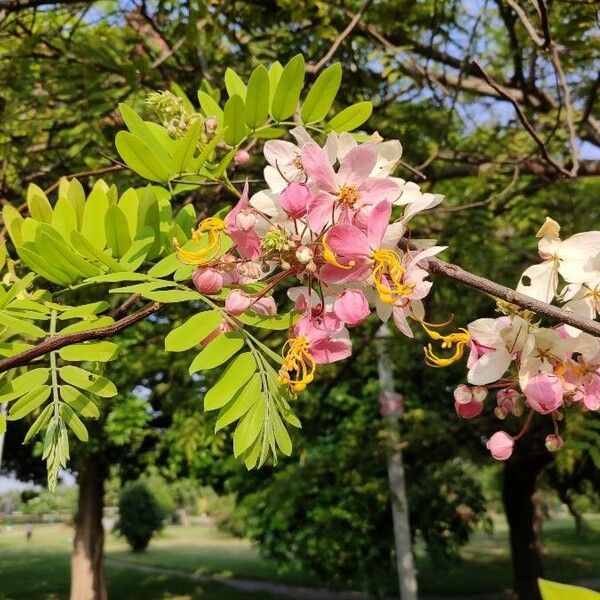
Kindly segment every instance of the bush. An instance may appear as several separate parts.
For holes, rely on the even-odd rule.
[[[138,481],[129,484],[123,488],[119,498],[119,519],[115,527],[116,531],[126,539],[133,552],[144,552],[154,534],[162,529],[164,520],[167,516],[162,506],[144,481]]]

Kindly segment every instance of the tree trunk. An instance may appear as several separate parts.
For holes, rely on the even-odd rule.
[[[514,596],[519,600],[541,600],[537,580],[542,574],[542,546],[536,531],[536,509],[534,496],[538,475],[550,459],[550,454],[543,449],[526,453],[519,453],[507,461],[504,466],[503,483],[503,500],[510,533],[510,540],[514,582],[513,586]]]
[[[388,324],[382,324],[377,333],[378,371],[380,388],[379,409],[386,422],[389,446],[388,463],[388,477],[390,490],[394,537],[396,556],[396,564],[401,600],[417,600],[417,580],[413,556],[405,476],[401,448],[399,421],[403,412],[403,397],[396,392],[392,367],[389,356],[389,350],[386,343],[390,335]]]
[[[103,457],[99,455],[92,455],[86,458],[79,473],[78,482],[79,486],[78,507],[75,523],[75,534],[71,566],[71,587],[70,600],[107,600],[107,593],[104,575],[103,555],[104,551],[104,533],[102,521],[104,502],[104,486],[107,470]]]

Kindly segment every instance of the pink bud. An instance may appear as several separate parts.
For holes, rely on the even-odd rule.
[[[297,182],[291,182],[281,193],[279,198],[282,209],[293,219],[297,219],[305,216],[307,212],[307,205],[312,196],[311,192],[307,185]]]
[[[302,264],[307,264],[312,261],[313,257],[314,257],[314,253],[312,249],[306,246],[302,245],[297,248],[295,255],[297,260]]]
[[[233,159],[235,164],[239,166],[243,166],[247,164],[250,160],[250,154],[245,150],[241,149],[236,152]]]
[[[564,446],[564,442],[561,436],[557,434],[548,434],[545,439],[545,446],[549,452],[555,452],[559,450]]]
[[[235,217],[235,224],[238,229],[247,232],[252,230],[256,226],[257,220],[256,214],[251,210],[240,210]]]
[[[534,410],[542,414],[550,413],[556,410],[562,405],[564,392],[561,381],[556,375],[540,372],[529,380],[526,386],[525,393],[528,405]]]
[[[274,316],[277,312],[277,308],[274,300],[272,296],[267,296],[259,299],[251,304],[250,309],[251,310],[260,315],[267,316]]]
[[[483,411],[483,401],[487,394],[487,389],[481,386],[471,388],[461,383],[454,392],[455,402],[455,409],[458,416],[462,418],[469,419],[477,417]]]
[[[338,296],[334,303],[333,309],[336,316],[347,325],[351,327],[360,325],[368,316],[370,312],[368,301],[362,291],[357,289],[347,289]]]
[[[192,275],[192,280],[198,292],[205,294],[216,294],[221,290],[223,283],[223,277],[221,273],[215,269],[210,267],[197,267]]]
[[[514,439],[504,431],[498,431],[492,435],[488,441],[486,446],[494,459],[503,461],[508,459],[512,454],[514,446]]]
[[[238,315],[244,313],[249,307],[252,302],[252,298],[246,294],[239,290],[232,290],[225,300],[225,308],[231,315]]]

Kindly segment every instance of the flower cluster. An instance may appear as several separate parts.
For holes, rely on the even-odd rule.
[[[247,184],[235,207],[222,219],[211,217],[201,222],[188,246],[176,247],[179,260],[196,267],[193,277],[194,286],[203,294],[221,294],[227,314],[234,317],[250,312],[269,317],[278,311],[271,292],[286,280],[289,299],[293,302],[296,319],[284,348],[279,380],[294,393],[302,391],[314,379],[317,366],[347,358],[351,353],[351,343],[348,329],[360,325],[374,309],[383,322],[393,318],[400,332],[412,338],[410,319],[422,324],[437,339],[441,339],[424,320],[423,300],[432,286],[427,279],[426,260],[444,249],[436,246],[404,252],[397,247],[413,215],[440,203],[442,196],[422,192],[417,185],[392,176],[392,172],[401,155],[402,147],[398,141],[384,141],[377,135],[360,144],[349,134],[330,134],[322,147],[312,139],[304,128],[298,126],[291,132],[297,143],[272,139],[264,144],[264,154],[267,164],[264,175],[268,188],[250,196]],[[464,345],[462,337],[457,351],[461,353]]]
[[[520,417],[526,409],[529,415],[520,432],[513,436],[499,430],[490,437],[487,446],[494,458],[504,461],[511,456],[515,442],[525,433],[534,414],[548,415],[553,421],[555,432],[546,437],[546,447],[551,451],[559,450],[564,444],[557,428],[564,408],[573,405],[592,411],[600,409],[600,340],[569,325],[543,327],[528,311],[517,311],[506,305],[501,307],[505,314],[497,318],[484,318],[473,321],[463,333],[470,352],[467,364],[469,386],[461,385],[455,390],[456,412],[462,418],[474,418],[482,412],[485,399],[493,389],[496,393],[495,416],[502,421],[510,415]],[[580,233],[565,240],[560,240],[560,226],[551,219],[547,219],[537,234],[539,253],[544,262],[528,268],[522,275],[517,290],[538,300],[549,302],[556,300],[564,303],[564,308],[587,318],[594,319],[600,311],[600,231]],[[561,278],[565,285],[559,291]]]

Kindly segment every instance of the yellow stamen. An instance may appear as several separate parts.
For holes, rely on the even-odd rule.
[[[283,348],[283,353],[289,344],[289,348],[284,356],[284,360],[283,365],[279,372],[279,382],[288,386],[291,392],[296,393],[303,391],[309,383],[313,381],[316,368],[315,360],[308,350],[309,346],[309,340],[304,337],[290,338],[285,344]]]
[[[343,269],[349,269],[353,268],[356,264],[355,260],[350,260],[346,266],[338,261],[334,253],[328,244],[326,235],[322,238],[323,254],[323,259],[329,264],[337,267]]]
[[[373,271],[374,284],[381,299],[384,303],[392,304],[399,298],[409,295],[414,289],[414,284],[404,284],[402,280],[405,270],[401,263],[400,257],[395,251],[387,249],[379,249],[373,253],[372,257],[375,263]]]
[[[177,257],[182,263],[193,265],[201,265],[205,263],[207,257],[213,253],[213,251],[219,247],[219,234],[224,230],[225,224],[221,219],[214,217],[209,217],[201,222],[197,229],[192,231],[192,239],[195,243],[199,244],[204,233],[208,233],[208,242],[206,246],[196,251],[191,251],[182,249],[176,239],[173,240]]]
[[[449,366],[459,360],[463,357],[465,347],[470,341],[470,336],[467,330],[462,328],[456,332],[446,335],[442,335],[432,329],[433,328],[447,325],[451,320],[440,324],[433,324],[420,321],[421,324],[426,333],[434,340],[442,342],[441,349],[448,349],[454,347],[454,352],[451,356],[445,357],[439,357],[434,352],[431,344],[424,348],[425,360],[429,366],[441,368]]]
[[[339,202],[346,204],[352,208],[361,197],[360,191],[356,187],[352,186],[343,185],[338,193],[338,198]]]

